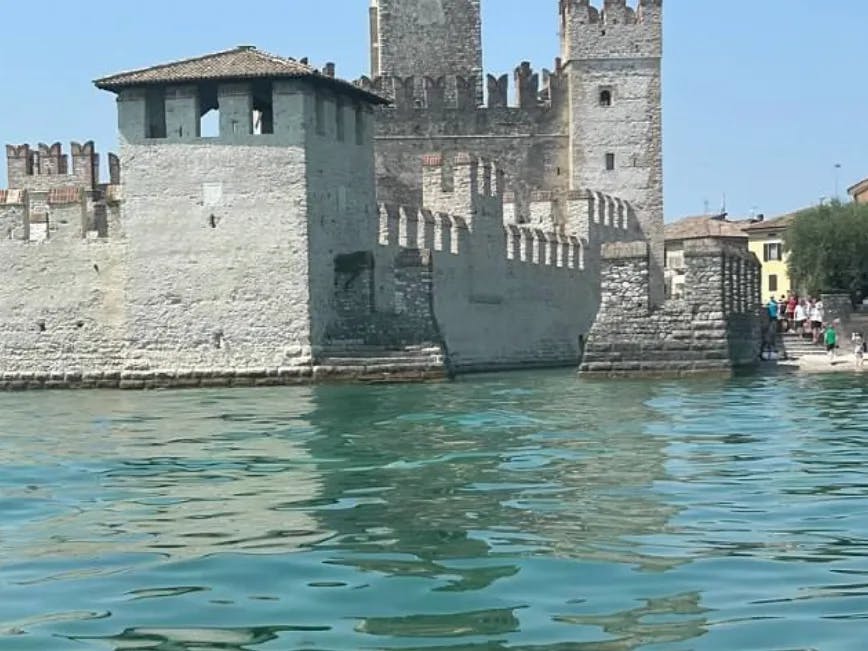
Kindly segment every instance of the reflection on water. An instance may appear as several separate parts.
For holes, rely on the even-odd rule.
[[[697,381],[686,383],[584,383],[565,373],[481,377],[456,384],[396,387],[326,387],[256,391],[130,394],[94,393],[0,396],[0,648],[201,650],[336,649],[562,650],[859,648],[868,611],[868,449],[866,385],[858,378]]]

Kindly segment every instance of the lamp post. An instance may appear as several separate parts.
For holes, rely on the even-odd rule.
[[[834,198],[837,202],[840,199],[839,194],[839,173],[842,167],[841,163],[836,163],[834,166],[834,177],[835,181],[834,194]]]

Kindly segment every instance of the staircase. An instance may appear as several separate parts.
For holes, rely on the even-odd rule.
[[[438,344],[434,343],[393,347],[370,345],[359,342],[331,342],[318,358],[314,370],[315,377],[322,379],[345,380],[379,383],[414,382],[422,380],[439,380],[451,377],[446,351]]]
[[[822,355],[826,353],[823,343],[813,344],[812,339],[803,337],[792,332],[778,334],[776,346],[779,354],[783,359],[799,359],[806,356],[813,355]]]

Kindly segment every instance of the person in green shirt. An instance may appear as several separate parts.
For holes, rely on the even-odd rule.
[[[836,353],[838,342],[838,337],[835,322],[826,327],[824,338],[826,347],[830,360],[834,361],[836,357]]]

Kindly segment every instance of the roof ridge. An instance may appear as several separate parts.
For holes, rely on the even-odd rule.
[[[115,78],[120,77],[168,68],[183,63],[192,63],[236,52],[250,51],[251,50],[259,52],[254,46],[245,46],[243,45],[228,49],[192,57],[129,70],[120,72],[98,79],[93,83],[103,83]]]

